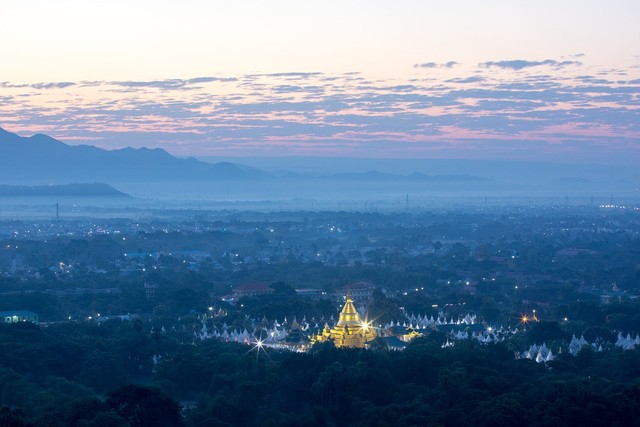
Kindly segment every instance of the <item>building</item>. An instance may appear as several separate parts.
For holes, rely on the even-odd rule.
[[[236,299],[243,297],[268,295],[274,292],[274,289],[267,285],[263,283],[248,283],[234,288],[233,293],[233,297]]]
[[[323,330],[312,339],[312,343],[321,342],[332,341],[337,348],[347,347],[348,348],[365,348],[369,342],[376,338],[376,332],[371,324],[360,319],[359,315],[353,304],[351,293],[347,292],[345,304],[339,316],[339,321],[331,330],[327,323]]]
[[[319,300],[326,296],[326,292],[325,292],[320,289],[305,288],[303,289],[296,289],[296,294],[301,297],[304,298],[314,300]]]
[[[359,304],[366,304],[373,300],[373,295],[376,289],[376,288],[372,283],[365,281],[360,281],[344,286],[342,290],[338,296],[341,297],[346,292],[350,292],[353,301]]]
[[[17,310],[13,311],[4,311],[0,312],[0,323],[9,323],[28,322],[39,323],[38,315],[36,313],[26,310]]]
[[[149,300],[152,300],[156,298],[158,289],[159,289],[159,285],[155,283],[145,283],[144,285],[146,298]]]
[[[618,288],[617,283],[614,282],[612,285],[611,290],[606,290],[600,295],[601,303],[604,304],[609,304],[612,302],[621,302],[627,295],[625,291],[622,291]]]

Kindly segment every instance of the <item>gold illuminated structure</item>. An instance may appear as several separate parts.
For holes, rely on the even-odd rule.
[[[337,348],[347,347],[348,348],[365,348],[368,342],[376,338],[376,332],[369,322],[361,320],[359,315],[353,304],[351,293],[347,292],[345,304],[340,314],[338,323],[331,330],[327,324],[322,331],[312,339],[312,342],[320,342],[333,341]]]

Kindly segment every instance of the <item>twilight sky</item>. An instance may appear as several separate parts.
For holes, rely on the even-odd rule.
[[[105,148],[157,146],[177,155],[206,156],[277,156],[302,155],[413,158],[480,158],[631,163],[640,161],[640,2],[636,0],[426,1],[328,0],[323,2],[246,0],[236,2],[116,0],[110,2],[3,0],[0,10],[0,127],[24,135],[42,132],[72,144],[88,143]]]

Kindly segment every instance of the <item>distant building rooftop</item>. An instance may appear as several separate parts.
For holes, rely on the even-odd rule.
[[[346,292],[350,292],[354,301],[360,303],[365,303],[373,299],[373,294],[376,289],[375,285],[370,282],[366,281],[359,281],[344,286],[336,292],[337,296],[342,297]]]
[[[4,311],[0,312],[0,322],[5,323],[31,322],[35,323],[39,322],[37,314],[33,312],[26,310],[15,310],[13,311]]]
[[[267,295],[272,293],[275,290],[264,283],[247,283],[249,284],[244,284],[237,287],[233,289],[233,294],[235,298],[239,298],[245,296],[250,296]]]

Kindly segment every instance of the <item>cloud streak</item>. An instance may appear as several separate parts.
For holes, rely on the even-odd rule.
[[[45,83],[23,84],[15,84],[8,82],[0,82],[0,88],[22,88],[45,89],[62,89],[67,88],[71,86],[75,86],[77,84],[73,82],[49,82]]]
[[[552,59],[548,59],[541,61],[534,61],[522,60],[507,60],[483,62],[479,64],[482,67],[488,68],[495,67],[516,70],[521,70],[527,68],[545,66],[551,67],[556,69],[571,66],[579,66],[583,64],[578,61],[569,60],[561,61],[557,61]]]
[[[459,65],[459,63],[455,61],[450,61],[443,63],[431,62],[416,64],[414,64],[413,68],[423,68],[428,69],[441,68],[445,68],[449,69],[455,67],[453,66]]]
[[[53,82],[30,84],[3,82],[0,86],[0,127],[26,133],[44,132],[66,141],[93,144],[108,148],[149,146],[162,148],[179,155],[242,154],[246,155],[339,154],[364,157],[393,155],[466,157],[496,155],[507,145],[509,156],[534,156],[542,153],[562,153],[583,148],[585,152],[605,154],[614,143],[623,157],[640,159],[640,74],[631,70],[625,80],[610,79],[584,67],[578,68],[576,76],[557,71],[565,61],[519,61],[514,64],[491,65],[467,71],[435,64],[445,75],[427,78],[373,80],[364,73],[331,74],[291,72],[141,81]],[[495,73],[494,67],[520,71],[515,73]]]
[[[199,77],[185,80],[183,79],[170,79],[147,81],[113,81],[108,83],[112,85],[128,88],[146,88],[169,89],[184,89],[197,84],[217,82],[236,82],[238,79],[234,77]]]

